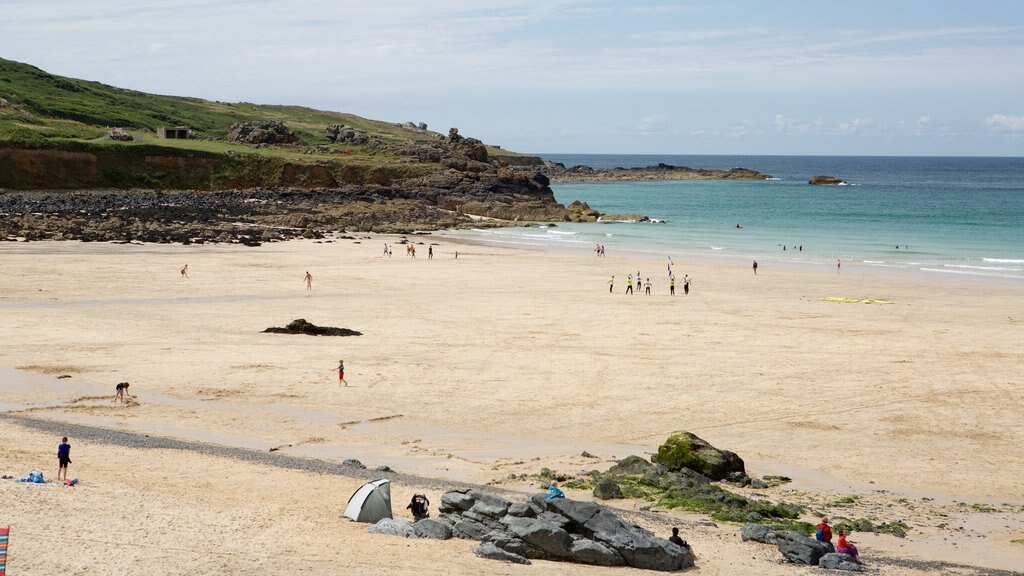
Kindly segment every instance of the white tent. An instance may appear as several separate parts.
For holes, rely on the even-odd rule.
[[[343,516],[358,522],[364,522],[375,523],[384,518],[392,518],[392,511],[390,489],[390,480],[383,479],[366,483],[353,493],[349,500]]]

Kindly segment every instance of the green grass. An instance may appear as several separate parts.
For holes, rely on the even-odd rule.
[[[327,144],[325,129],[329,124],[347,124],[384,140],[397,143],[430,140],[435,134],[400,127],[393,123],[368,119],[350,114],[317,110],[305,107],[216,102],[195,98],[152,94],[119,88],[96,82],[53,75],[32,66],[0,58],[0,96],[8,100],[8,106],[0,108],[0,142],[27,138],[94,138],[102,134],[106,126],[142,129],[153,132],[162,127],[184,125],[209,138],[225,138],[232,123],[272,119],[282,121],[309,144]]]

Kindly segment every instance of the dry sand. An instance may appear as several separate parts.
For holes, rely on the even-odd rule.
[[[380,257],[394,237],[327,242],[297,241],[260,247],[18,243],[0,244],[5,279],[0,290],[0,409],[39,418],[335,460],[351,458],[426,477],[495,484],[528,494],[538,481],[508,478],[549,468],[571,475],[632,454],[648,455],[674,430],[687,429],[746,458],[750,475],[785,473],[795,482],[756,494],[808,504],[808,512],[908,522],[909,537],[856,535],[864,556],[940,560],[1011,570],[1024,564],[1024,479],[1021,376],[1024,359],[1024,287],[1018,282],[966,280],[845,268],[784,268],[763,261],[756,278],[746,265],[676,260],[675,272],[696,278],[690,296],[669,297],[662,259],[537,252],[461,244],[432,235],[411,239],[436,244],[432,261],[423,245],[414,260],[396,243],[392,259]],[[625,574],[639,571],[536,563],[531,567],[506,566],[472,557],[472,543],[409,541],[373,535],[338,517],[345,501],[362,481],[195,454],[121,447],[72,439],[76,489],[0,482],[0,524],[12,524],[11,573],[131,574],[168,572],[168,565],[195,574],[247,574],[257,568],[281,574],[386,573]],[[663,535],[677,523],[700,553],[700,574],[790,574],[772,547],[739,543],[737,525],[704,526],[692,515],[664,512],[637,519]],[[52,477],[58,439],[0,420],[0,473],[22,475],[35,466]],[[361,331],[363,336],[339,338],[262,334],[297,318]],[[625,275],[640,269],[654,284],[654,295],[623,295]],[[951,568],[874,564],[882,574],[941,574]],[[123,407],[110,402],[119,381],[129,381],[138,402]],[[823,301],[830,296],[885,299],[892,304],[849,304]],[[422,486],[395,486],[396,509]],[[333,368],[344,357],[350,387],[339,386]],[[315,277],[311,292],[302,283],[307,269]],[[616,294],[607,294],[609,275],[617,276]],[[644,503],[625,501],[614,505],[634,510]]]

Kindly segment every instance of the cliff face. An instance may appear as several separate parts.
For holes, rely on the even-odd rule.
[[[82,147],[75,149],[49,147],[31,148],[6,146],[0,148],[0,188],[19,190],[47,189],[150,188],[208,190],[223,190],[262,187],[331,187],[343,184],[371,184],[388,185],[399,180],[421,176],[433,169],[422,165],[385,164],[381,165],[335,162],[297,162],[278,157],[248,154],[233,156],[195,151],[143,146],[123,147]]]

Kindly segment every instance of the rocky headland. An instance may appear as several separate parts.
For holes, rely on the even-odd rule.
[[[583,165],[568,167],[561,163],[544,162],[541,172],[554,182],[628,181],[645,180],[766,180],[772,176],[754,170],[743,168],[733,168],[729,170],[720,170],[684,167],[660,163],[654,166],[627,168],[596,169]]]

